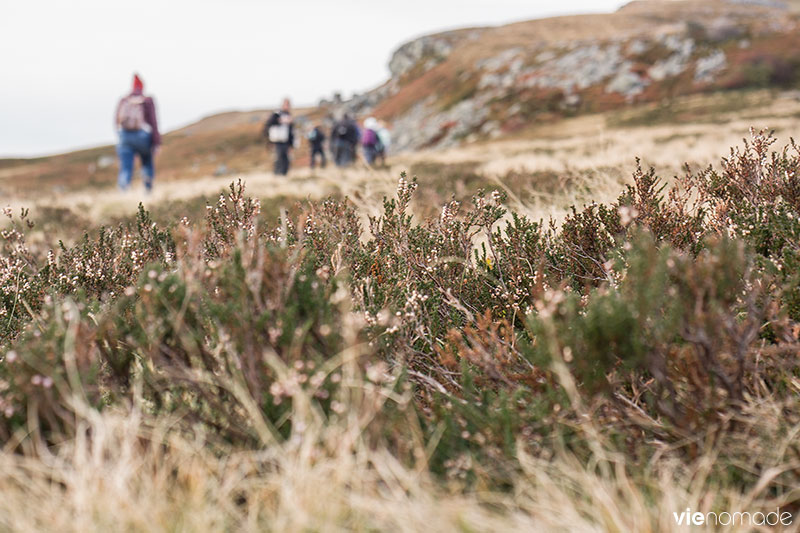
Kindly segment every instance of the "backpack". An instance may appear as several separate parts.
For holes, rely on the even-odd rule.
[[[275,124],[270,126],[268,130],[268,138],[271,143],[285,143],[289,142],[290,131],[289,124]]]
[[[347,123],[341,121],[337,126],[335,131],[337,136],[342,139],[346,139],[350,130]]]
[[[118,121],[123,130],[132,131],[143,129],[145,125],[144,107],[145,97],[141,95],[133,95],[124,98],[121,102],[118,113]]]
[[[373,147],[377,146],[379,142],[377,134],[374,130],[370,129],[365,129],[362,140],[362,144],[365,146]]]
[[[292,137],[292,122],[290,113],[278,112],[274,112],[266,123],[264,132],[266,135],[270,143],[279,144],[288,143]]]

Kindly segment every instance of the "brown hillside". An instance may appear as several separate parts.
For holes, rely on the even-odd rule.
[[[437,145],[450,146],[467,140],[498,136],[514,131],[533,121],[549,120],[584,112],[593,112],[683,95],[720,90],[777,86],[782,89],[800,88],[800,54],[796,41],[798,17],[792,10],[740,1],[636,1],[611,14],[561,17],[522,22],[499,27],[476,29],[455,38],[450,34],[433,35],[405,45],[397,53],[404,53],[404,70],[381,90],[377,104],[360,106],[358,101],[351,103],[355,109],[394,122],[401,149]]]

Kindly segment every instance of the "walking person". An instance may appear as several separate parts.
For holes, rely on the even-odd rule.
[[[270,143],[274,146],[275,152],[274,172],[278,175],[284,175],[288,174],[290,163],[290,152],[294,145],[294,128],[293,119],[291,113],[291,105],[290,101],[287,97],[283,102],[280,110],[273,113],[267,121],[264,128],[264,134]]]
[[[121,99],[116,110],[114,124],[119,136],[119,142],[117,146],[120,168],[118,179],[118,185],[121,190],[126,191],[130,188],[133,173],[135,156],[138,155],[140,159],[145,189],[148,193],[152,191],[155,172],[154,167],[155,156],[161,144],[161,139],[158,128],[155,105],[152,97],[143,95],[144,84],[138,74],[134,74],[132,92]]]
[[[326,167],[326,155],[324,149],[324,143],[327,138],[320,125],[316,125],[307,136],[311,148],[310,165],[311,169],[315,168],[317,156],[319,156],[321,169]]]
[[[378,126],[377,133],[379,141],[379,147],[376,159],[380,161],[381,166],[386,166],[386,156],[391,144],[391,132],[383,122],[380,122]]]
[[[376,158],[381,150],[380,141],[378,134],[379,125],[376,119],[371,116],[364,121],[364,129],[361,141],[364,157],[368,165],[371,166],[374,164]]]
[[[338,167],[345,167],[350,165],[355,161],[356,153],[356,147],[358,143],[360,135],[356,124],[349,114],[345,113],[342,118],[334,126],[331,136],[331,142],[334,153],[335,162]]]

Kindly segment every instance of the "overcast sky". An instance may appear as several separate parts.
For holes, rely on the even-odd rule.
[[[372,88],[386,79],[389,55],[399,44],[418,35],[455,27],[492,25],[559,14],[611,12],[626,2],[615,0],[404,0],[400,1],[370,0],[55,0],[2,0],[0,15],[0,156],[29,156],[115,142],[111,118],[118,98],[129,90],[131,73],[138,70],[145,82],[145,91],[155,97],[162,129],[169,130],[218,111],[263,108],[276,104],[283,95],[290,95],[297,104],[313,103],[337,90],[346,95]]]

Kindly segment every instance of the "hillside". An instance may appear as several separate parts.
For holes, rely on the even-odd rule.
[[[788,4],[772,2],[721,1],[634,1],[613,14],[562,17],[528,21],[495,28],[479,28],[422,37],[398,48],[390,62],[392,77],[383,87],[344,104],[360,112],[373,114],[394,124],[397,149],[413,149],[486,139],[524,130],[534,123],[551,122],[565,116],[609,110],[686,95],[736,89],[772,87],[800,88],[800,35],[796,32],[798,18]]]
[[[676,121],[675,108],[690,95],[722,95],[705,115],[738,109],[743,94],[768,88],[788,95],[800,88],[800,34],[797,30],[799,1],[781,2],[708,0],[704,1],[636,1],[611,14],[562,17],[522,22],[500,27],[465,29],[421,37],[399,47],[390,59],[391,78],[379,88],[346,101],[322,99],[317,108],[297,111],[303,129],[309,117],[317,120],[349,110],[362,118],[372,114],[387,121],[393,129],[394,153],[543,134],[539,127],[580,115],[603,114],[613,123],[618,112],[662,106],[638,116],[651,126],[661,121]],[[157,167],[160,182],[213,176],[221,178],[269,169],[271,159],[259,135],[266,110],[218,114],[166,135]],[[55,194],[76,188],[114,186],[116,172],[115,149],[111,146],[34,159],[0,160],[0,196],[27,196],[44,191]],[[306,164],[304,145],[295,155],[295,168]],[[684,113],[679,120],[692,121],[696,116]]]

